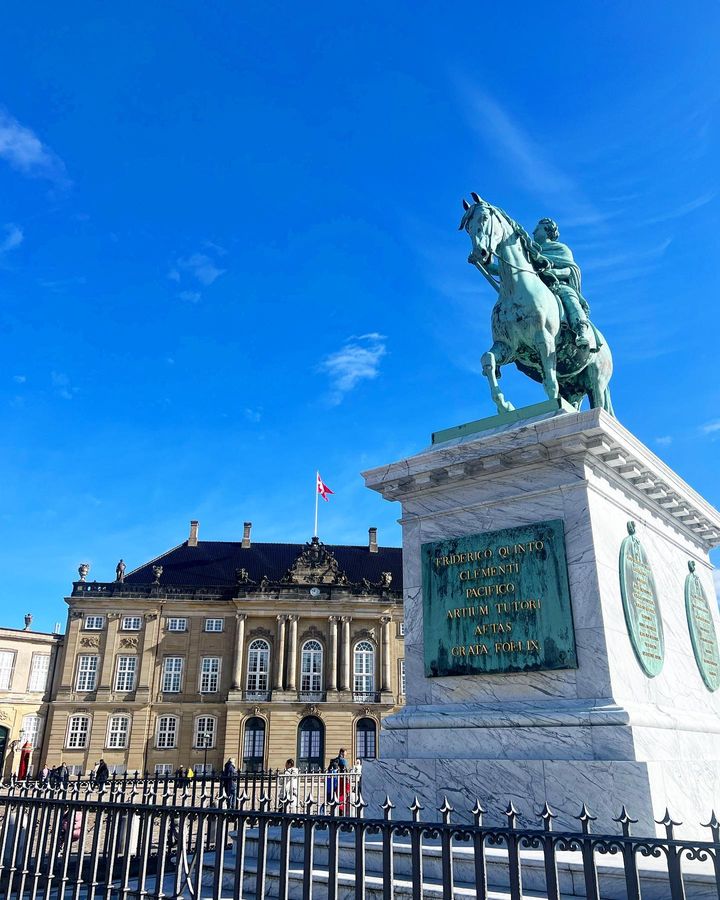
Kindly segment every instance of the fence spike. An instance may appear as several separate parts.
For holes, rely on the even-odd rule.
[[[583,833],[590,833],[590,823],[598,818],[592,814],[585,803],[583,803],[580,815],[573,817],[581,822]]]
[[[419,814],[424,808],[420,803],[419,799],[416,794],[413,802],[408,808],[412,815],[413,821],[419,821]]]
[[[311,791],[309,790],[303,802],[305,809],[305,815],[311,815],[311,809],[315,802]]]
[[[247,792],[243,789],[242,793],[239,793],[237,797],[237,803],[239,811],[243,811],[244,805],[249,800],[249,796]]]
[[[655,820],[656,823],[665,827],[667,839],[672,841],[674,838],[674,827],[682,825],[682,821],[674,821],[668,810],[667,806],[661,820]]]
[[[450,814],[455,810],[450,803],[446,795],[445,795],[441,806],[438,810],[442,815],[444,824],[450,824]]]
[[[394,805],[387,794],[385,800],[381,807],[384,813],[385,820],[390,820],[392,817],[392,811],[395,807],[395,803]]]
[[[515,828],[518,814],[519,814],[511,799],[505,811],[505,814],[508,819],[508,826],[511,828]]]
[[[543,826],[546,831],[552,831],[552,820],[558,817],[549,806],[548,802],[546,800],[543,808],[538,815],[543,821]]]
[[[481,804],[478,798],[476,798],[475,803],[471,811],[472,816],[473,815],[476,827],[481,825],[483,816],[486,810]]]
[[[364,818],[364,810],[369,805],[365,802],[361,792],[358,792],[357,796],[357,800],[353,804],[355,808],[357,818]]]
[[[635,824],[638,820],[631,817],[628,812],[624,804],[623,804],[621,812],[619,817],[612,820],[621,824],[624,836],[630,836],[630,828],[631,824]]]

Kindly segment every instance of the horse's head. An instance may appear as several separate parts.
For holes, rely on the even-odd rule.
[[[472,244],[472,251],[470,255],[470,261],[476,260],[485,266],[490,263],[499,243],[507,236],[505,222],[496,209],[472,191],[473,205],[463,198],[463,207],[465,211],[459,226],[459,230],[466,230],[470,236]]]

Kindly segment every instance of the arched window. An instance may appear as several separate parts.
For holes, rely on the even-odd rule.
[[[260,639],[251,641],[248,650],[247,677],[247,685],[246,689],[248,694],[266,694],[269,690],[270,647],[267,641]]]
[[[324,767],[324,726],[318,718],[313,716],[308,716],[301,721],[298,727],[298,766],[304,771],[321,771]]]
[[[361,759],[372,759],[376,758],[376,740],[377,728],[375,720],[370,718],[363,718],[358,721],[356,728],[356,756]]]
[[[177,716],[160,716],[157,721],[156,744],[157,749],[171,749],[175,748],[177,743],[178,721]]]
[[[356,643],[354,650],[354,685],[353,689],[356,700],[372,702],[374,698],[374,671],[375,667],[374,662],[375,653],[373,644],[366,640]]]
[[[195,726],[194,747],[198,749],[209,749],[215,747],[216,725],[216,718],[212,716],[200,716],[195,719]]]
[[[247,772],[255,772],[262,771],[264,767],[265,722],[260,716],[253,716],[247,720],[245,727],[243,750],[243,769]]]
[[[31,714],[23,717],[21,726],[22,734],[22,742],[24,746],[28,742],[34,751],[39,749],[42,735],[42,718],[37,715]]]
[[[130,718],[125,715],[115,715],[109,718],[106,747],[116,749],[126,748],[128,744],[129,731],[130,725]]]
[[[303,644],[301,654],[301,693],[318,694],[322,692],[323,652],[322,645],[316,640],[308,640]]]
[[[87,746],[90,727],[90,718],[85,715],[76,715],[69,718],[66,745],[67,749],[82,749]]]

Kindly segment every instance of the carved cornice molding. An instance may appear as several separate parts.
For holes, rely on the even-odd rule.
[[[259,625],[248,632],[248,641],[257,638],[262,638],[272,642],[274,635],[270,630]]]
[[[524,468],[547,464],[567,466],[569,459],[576,460],[655,512],[666,521],[670,521],[708,550],[720,544],[720,514],[619,422],[600,408],[580,412],[563,412],[545,419],[531,419],[505,431],[480,432],[453,443],[439,444],[410,458],[363,473],[366,485],[389,500],[410,499],[452,482],[454,487],[471,478],[475,484],[485,475],[495,478],[502,473],[519,472]],[[523,496],[528,497],[527,483],[523,482]]]

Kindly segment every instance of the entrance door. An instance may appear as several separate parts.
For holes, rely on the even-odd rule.
[[[322,771],[324,767],[324,726],[318,718],[313,716],[308,716],[302,720],[298,727],[298,766],[303,771]]]

